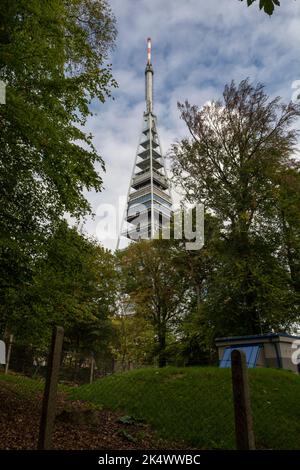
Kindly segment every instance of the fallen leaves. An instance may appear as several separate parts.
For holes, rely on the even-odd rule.
[[[157,448],[157,442],[148,426],[143,425],[143,431],[141,434],[141,423],[130,422],[130,432],[128,429],[129,423],[122,422],[122,414],[99,409],[91,409],[88,405],[78,401],[74,402],[69,402],[63,394],[58,395],[57,416],[53,438],[53,448],[67,450],[94,449],[102,450],[111,449],[146,449]],[[41,393],[30,396],[21,394],[19,390],[15,390],[12,384],[0,383],[0,449],[36,449],[37,445],[42,395]],[[74,416],[79,416],[78,421],[74,420]],[[89,420],[90,416],[94,419]]]

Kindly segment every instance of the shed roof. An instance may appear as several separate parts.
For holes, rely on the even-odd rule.
[[[216,342],[227,342],[241,340],[241,341],[250,340],[265,339],[283,337],[295,339],[299,339],[300,341],[300,336],[291,335],[283,332],[284,333],[270,333],[255,335],[236,336],[228,337],[220,337],[215,339]]]

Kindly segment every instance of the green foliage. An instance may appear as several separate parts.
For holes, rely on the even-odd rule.
[[[126,416],[122,416],[118,419],[118,423],[119,422],[123,424],[134,424],[136,422],[135,418],[131,417],[132,416],[124,415]]]
[[[260,10],[264,9],[264,12],[271,16],[273,13],[275,6],[280,6],[280,1],[278,0],[259,0],[259,6]],[[256,0],[247,0],[247,5],[248,7],[252,5]],[[239,0],[242,1],[244,0]]]
[[[176,339],[168,350],[168,363],[186,365],[214,363],[214,352],[212,348],[214,331],[214,324],[206,318],[203,307],[207,297],[209,279],[219,266],[218,250],[222,240],[220,223],[216,217],[206,212],[204,216],[204,238],[205,242],[203,248],[199,250],[186,250],[186,240],[171,240],[169,243],[173,253],[173,263],[176,270],[180,273],[181,281],[186,283],[189,302],[189,306],[188,310],[177,326],[176,333]]]
[[[105,0],[3,0],[0,5],[0,79],[6,82],[6,105],[0,106],[0,206],[1,222],[0,247],[0,332],[11,330],[22,340],[47,343],[51,326],[56,322],[64,325],[71,343],[75,341],[75,330],[78,348],[85,347],[82,341],[90,342],[99,337],[99,329],[103,329],[103,336],[106,337],[108,304],[111,304],[110,292],[111,256],[60,221],[66,212],[76,217],[82,216],[90,211],[90,206],[84,195],[84,190],[94,189],[99,192],[103,186],[99,170],[104,170],[104,162],[94,147],[91,135],[85,132],[83,126],[91,113],[89,105],[94,98],[104,102],[115,85],[107,57],[116,37],[115,19]]]
[[[101,405],[107,409],[119,410],[129,415],[151,424],[158,436],[171,441],[182,441],[199,449],[226,448],[234,448],[235,444],[231,378],[229,369],[188,367],[184,368],[167,367],[163,369],[148,368],[115,375],[101,379],[92,384],[78,387],[70,392],[70,399],[83,400]],[[268,369],[254,369],[249,371],[250,388],[257,449],[298,449],[300,444],[299,437],[299,421],[297,417],[300,411],[297,391],[299,387],[300,378],[291,372]]]
[[[121,429],[118,431],[118,435],[119,434],[128,441],[131,442],[137,442],[137,439],[133,436],[125,429]]]
[[[170,243],[166,240],[158,240],[148,241],[149,240],[130,245],[127,249],[118,253],[118,263],[120,275],[120,289],[123,294],[128,297],[128,303],[132,305],[134,311],[137,317],[142,317],[152,325],[156,338],[159,363],[163,367],[166,363],[166,358],[165,353],[167,332],[172,330],[189,307],[189,298],[186,294],[188,289],[186,279],[182,277],[182,273],[176,267],[174,263],[174,258],[175,254],[171,248]]]
[[[199,255],[200,264],[195,270],[198,274],[199,320],[204,321],[205,337],[213,339],[214,335],[226,335],[260,333],[272,330],[288,330],[299,318],[299,240],[300,236],[299,209],[299,164],[293,159],[298,133],[292,126],[299,113],[299,105],[292,103],[282,105],[279,98],[270,100],[261,84],[252,85],[247,79],[237,85],[233,82],[224,88],[223,99],[200,108],[188,104],[178,105],[191,136],[174,145],[172,153],[175,184],[181,186],[188,202],[204,202],[207,212],[214,215],[218,229],[213,242],[206,240],[203,255],[208,249],[210,269],[204,273],[205,256]]]
[[[284,261],[288,264],[290,272],[292,284],[299,297],[300,291],[300,170],[300,166],[297,161],[293,161],[287,168],[282,168],[281,172],[276,174],[274,178],[274,183],[278,187],[276,204],[278,213],[279,225],[281,228],[281,244],[282,250],[281,254]]]
[[[242,258],[224,241],[223,251],[219,255],[221,263],[219,267],[208,280],[208,294],[204,308],[208,324],[213,324],[214,336],[256,334],[272,331],[289,331],[299,314],[296,307],[297,301],[295,293],[291,285],[288,272],[270,252],[268,248],[258,241],[254,241],[249,244],[249,252]]]
[[[176,360],[175,364],[188,366],[195,365],[213,365],[217,364],[217,355],[214,346],[214,338],[216,334],[215,323],[210,318],[208,321],[208,315],[201,304],[198,308],[193,310],[186,315],[178,329],[179,341],[177,341]],[[171,357],[168,363],[173,364],[171,360]]]
[[[48,241],[47,248],[43,257],[35,265],[33,278],[30,284],[20,291],[16,292],[11,299],[10,312],[6,320],[6,327],[9,331],[13,332],[18,340],[24,342],[32,342],[36,345],[48,344],[53,324],[59,324],[65,328],[65,342],[67,348],[82,351],[97,351],[104,348],[112,333],[112,326],[109,318],[114,303],[115,289],[115,276],[114,263],[112,255],[94,242],[79,234],[75,228],[69,228],[66,222],[61,222],[52,236]]]
[[[119,311],[113,319],[113,325],[116,335],[116,339],[113,345],[113,353],[119,367],[124,371],[134,366],[134,367],[146,365],[153,362],[154,349],[153,344],[153,339],[155,335],[153,328],[148,321],[140,316],[129,314]]]
[[[6,375],[0,372],[0,383],[3,382],[6,387],[12,388],[15,393],[19,394],[22,398],[26,397],[26,398],[30,397],[31,398],[41,394],[44,390],[45,385],[45,381],[40,379],[32,379],[25,376],[15,375],[10,374]],[[64,392],[70,391],[68,387],[62,384],[58,384],[59,391]]]
[[[28,396],[34,396],[39,393],[43,392],[45,383],[44,380],[33,380],[29,378],[24,376],[14,375],[5,375],[2,373],[0,373],[0,381],[5,383],[5,387],[12,387],[14,391],[23,395]]]
[[[39,0],[9,0],[1,3],[1,23],[2,39],[0,51],[1,79],[7,83],[7,104],[1,107],[1,183],[2,193],[1,208],[4,212],[5,230],[19,233],[23,224],[27,226],[25,233],[35,228],[42,229],[41,225],[64,211],[68,211],[75,215],[83,214],[90,208],[82,192],[83,188],[100,190],[102,181],[95,168],[96,163],[103,167],[103,161],[92,145],[92,137],[81,129],[90,113],[88,105],[93,98],[104,100],[114,82],[109,67],[105,62],[108,50],[112,45],[115,35],[114,19],[105,1],[75,0],[68,2],[53,0],[46,2]]]

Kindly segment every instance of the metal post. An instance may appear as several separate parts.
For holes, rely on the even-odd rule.
[[[231,354],[232,376],[232,381],[235,419],[236,444],[237,450],[251,450],[255,449],[255,441],[254,436],[250,400],[249,386],[248,379],[246,359],[244,352],[237,350],[233,350]]]
[[[47,367],[47,375],[45,385],[40,426],[38,445],[38,449],[42,450],[46,450],[51,448],[53,430],[56,411],[56,404],[57,386],[60,366],[62,349],[63,342],[64,330],[62,327],[56,327],[53,329],[51,349],[50,349]]]

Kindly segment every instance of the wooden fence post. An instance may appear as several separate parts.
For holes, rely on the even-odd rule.
[[[91,384],[93,382],[94,378],[94,373],[95,361],[93,353],[91,355],[90,362],[91,360],[90,365],[90,376],[89,383]]]
[[[246,359],[244,352],[237,350],[233,350],[231,354],[232,378],[233,396],[234,406],[235,422],[236,444],[237,450],[251,450],[255,449],[255,441],[254,436],[250,400],[248,377]]]
[[[63,341],[64,331],[63,327],[56,327],[53,329],[52,340],[47,366],[47,373],[44,392],[40,425],[38,444],[38,449],[43,450],[51,449],[52,438],[56,411],[56,405],[57,385],[58,381],[61,357]]]

